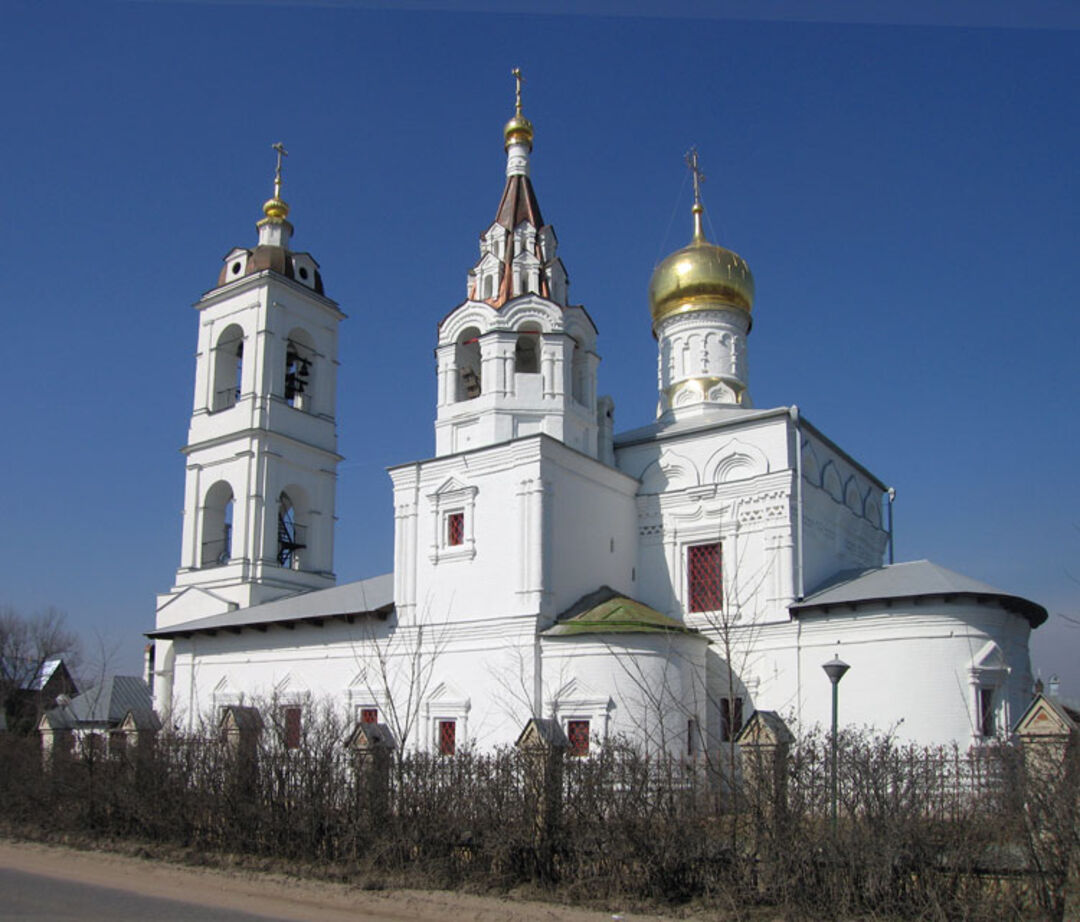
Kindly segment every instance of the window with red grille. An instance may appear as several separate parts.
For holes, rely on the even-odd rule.
[[[447,515],[447,546],[458,546],[464,543],[464,512],[456,512]]]
[[[438,738],[439,754],[444,755],[451,756],[455,754],[456,746],[456,721],[452,720],[443,720],[438,722]]]
[[[725,697],[720,699],[721,711],[721,739],[725,742],[730,742],[738,735],[743,725],[743,701],[742,697],[729,698]]]
[[[588,720],[572,720],[567,722],[567,735],[569,742],[569,755],[574,756],[587,756],[589,751],[590,731],[590,724]]]
[[[722,547],[720,541],[710,544],[698,545],[689,547],[687,557],[688,567],[689,611],[693,612],[716,611],[722,610],[723,585],[722,580]]]
[[[377,723],[378,719],[378,712],[377,708],[371,707],[360,708],[360,722],[366,724]]]
[[[284,725],[284,744],[287,749],[295,749],[299,748],[301,739],[301,708],[298,706],[285,707],[283,711]]]

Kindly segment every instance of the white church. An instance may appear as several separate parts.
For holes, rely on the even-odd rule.
[[[293,230],[281,192],[281,161],[254,248],[236,247],[226,256],[217,285],[200,299],[194,402],[186,448],[186,482],[180,565],[172,589],[159,596],[147,661],[157,711],[172,726],[191,731],[232,705],[272,703],[286,714],[287,736],[297,737],[311,705],[328,702],[359,722],[384,723],[400,745],[444,753],[513,743],[531,716],[555,719],[579,755],[617,734],[677,755],[716,750],[756,709],[778,712],[796,732],[830,722],[831,689],[821,665],[838,656],[851,667],[841,687],[841,724],[889,730],[919,743],[973,745],[1006,733],[1032,698],[1029,633],[1048,617],[1042,606],[925,561],[890,564],[889,488],[791,406],[755,408],[747,368],[755,285],[746,260],[705,239],[696,167],[691,241],[657,266],[647,292],[658,353],[658,403],[655,423],[616,435],[611,398],[597,395],[598,332],[585,307],[569,302],[567,274],[529,178],[534,129],[522,112],[519,80],[516,113],[505,126],[506,179],[494,220],[480,238],[480,258],[468,273],[466,299],[433,325],[437,385],[434,457],[391,468],[395,520],[394,573],[338,586],[333,575],[336,466],[335,384],[341,309],[327,295],[317,261],[291,248]]]

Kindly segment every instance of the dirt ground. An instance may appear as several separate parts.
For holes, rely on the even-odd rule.
[[[340,884],[295,879],[281,875],[197,868],[103,852],[93,852],[49,845],[0,840],[0,866],[23,872],[205,906],[242,911],[287,920],[316,920],[360,922],[446,922],[601,922],[660,922],[667,917],[625,912],[616,907],[602,912],[513,899],[436,891],[395,890],[367,891]]]

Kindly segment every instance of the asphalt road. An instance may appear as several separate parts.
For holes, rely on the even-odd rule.
[[[191,919],[206,922],[279,922],[283,918],[226,910],[218,910],[201,905],[168,899],[149,897],[121,890],[61,880],[0,867],[0,920],[48,920],[52,922],[75,920],[82,922],[118,922],[131,919],[151,919],[155,922],[186,922]]]

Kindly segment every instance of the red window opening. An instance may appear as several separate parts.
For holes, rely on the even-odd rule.
[[[730,698],[724,698],[720,699],[721,711],[721,741],[728,742],[733,740],[741,730],[743,725],[743,701],[742,697]]]
[[[569,755],[574,756],[587,756],[589,752],[590,732],[589,727],[591,723],[587,720],[573,720],[567,722],[567,735],[569,742]]]
[[[378,723],[378,712],[377,708],[361,708],[360,713],[360,722],[366,724]]]
[[[452,720],[443,720],[438,722],[438,739],[439,753],[442,755],[451,756],[455,754],[456,746],[456,721]]]
[[[301,735],[301,708],[298,706],[285,707],[283,711],[284,723],[284,744],[287,749],[297,749],[300,747]]]
[[[722,610],[723,585],[722,580],[722,547],[720,542],[688,547],[689,612],[718,611]]]
[[[447,546],[461,546],[464,542],[464,512],[456,512],[447,515]]]

